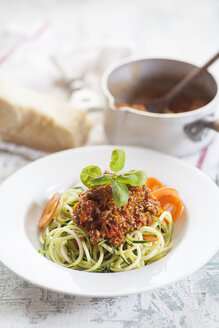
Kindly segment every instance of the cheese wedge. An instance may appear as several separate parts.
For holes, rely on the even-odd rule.
[[[69,104],[60,102],[29,89],[0,78],[0,138],[4,141],[18,144],[45,151],[52,152],[83,145],[87,139],[91,125],[86,116],[85,112],[74,108]]]

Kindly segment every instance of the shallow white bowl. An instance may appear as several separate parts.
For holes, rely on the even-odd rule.
[[[1,213],[0,224],[1,228],[0,249],[0,260],[10,269],[23,278],[37,285],[56,291],[76,295],[98,297],[107,297],[131,294],[153,289],[176,281],[190,274],[199,268],[212,257],[219,247],[218,231],[219,227],[218,215],[219,211],[219,191],[216,185],[197,169],[179,160],[154,151],[141,148],[123,147],[126,152],[126,164],[125,169],[134,169],[143,168],[149,176],[154,176],[161,180],[164,184],[178,189],[185,205],[184,214],[175,224],[172,249],[166,257],[143,268],[123,273],[86,273],[62,267],[43,257],[38,251],[39,247],[37,223],[43,208],[49,197],[56,191],[62,191],[78,182],[81,169],[89,164],[98,164],[102,169],[109,168],[110,156],[114,146],[93,146],[59,152],[40,159],[23,168],[6,180],[0,187]]]

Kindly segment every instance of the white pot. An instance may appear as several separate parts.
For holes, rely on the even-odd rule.
[[[195,65],[175,60],[161,59],[137,59],[139,60],[124,61],[106,71],[103,77],[102,86],[106,101],[104,123],[106,133],[110,142],[114,144],[139,145],[154,149],[177,156],[184,156],[195,152],[206,146],[212,139],[215,133],[212,129],[218,130],[219,125],[217,121],[214,121],[218,97],[218,89],[217,84],[213,76],[209,73],[205,72],[197,79],[195,83],[205,89],[212,99],[208,104],[199,109],[183,113],[169,114],[159,114],[141,111],[128,107],[117,109],[114,103],[126,103],[127,96],[132,88],[140,84],[145,77],[149,78],[163,76],[183,78]]]

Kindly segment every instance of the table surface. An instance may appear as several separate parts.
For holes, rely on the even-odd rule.
[[[131,43],[138,54],[147,54],[147,56],[159,56],[180,58],[201,63],[217,50],[219,23],[218,16],[219,4],[217,0],[204,1],[192,0],[177,1],[172,0],[160,1],[134,1],[128,0],[118,1],[114,0],[108,1],[93,0],[79,1],[32,1],[22,0],[18,2],[0,0],[0,33],[4,33],[6,26],[13,30],[17,26],[21,28],[26,28],[43,21],[51,21],[60,33],[68,33],[70,29],[74,35],[76,42],[84,38],[95,42],[110,41],[126,43]],[[35,286],[18,277],[0,264],[0,328],[29,327],[94,327],[113,328],[156,327],[168,328],[177,327],[205,327],[214,328],[219,327],[219,252],[207,264],[195,273],[176,283],[153,291],[135,295],[105,299],[83,298],[59,294]],[[28,160],[16,155],[0,151],[0,182],[19,168],[27,164]],[[211,175],[211,163],[209,163],[207,173]]]

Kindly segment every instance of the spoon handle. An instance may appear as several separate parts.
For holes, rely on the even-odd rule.
[[[219,59],[219,51],[215,56],[210,59],[206,64],[201,67],[196,67],[194,68],[179,82],[165,95],[165,99],[168,104],[169,104],[174,100],[176,96],[180,93],[195,79],[205,70],[218,59]]]

